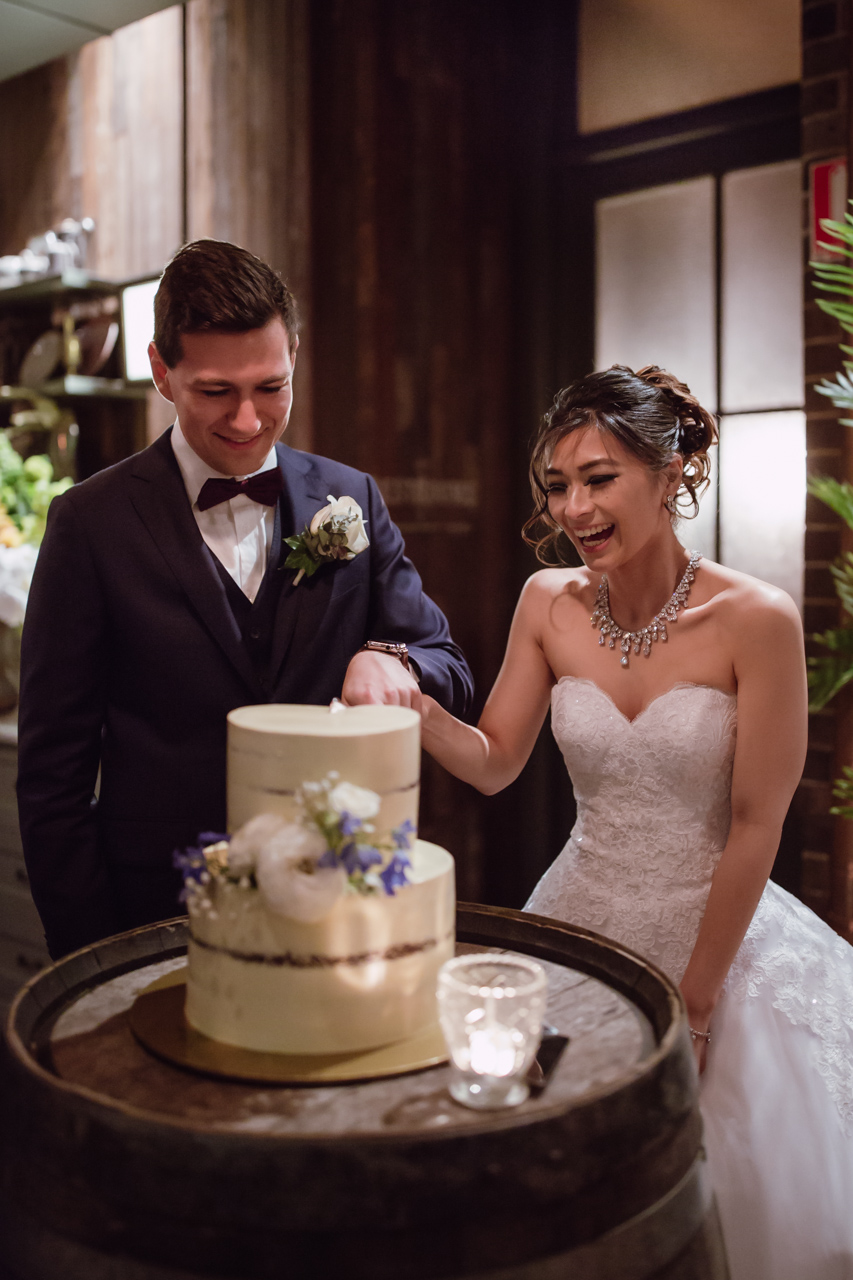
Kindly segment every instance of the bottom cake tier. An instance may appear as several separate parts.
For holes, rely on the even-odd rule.
[[[333,1054],[366,1050],[413,1036],[437,1022],[436,987],[439,967],[454,954],[455,922],[454,860],[446,850],[419,839],[411,852],[410,883],[392,895],[346,893],[323,920],[310,925],[271,913],[256,889],[218,883],[213,891],[211,909],[191,913],[186,1010],[188,1022],[208,1037],[252,1050],[290,1054]]]

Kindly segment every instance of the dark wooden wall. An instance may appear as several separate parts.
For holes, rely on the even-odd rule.
[[[571,112],[570,76],[556,81],[555,5],[535,4],[520,20],[516,7],[502,0],[421,0],[415,5],[396,0],[325,0],[312,5],[312,116],[314,419],[316,448],[375,474],[430,593],[444,610],[475,672],[480,706],[500,666],[518,587],[535,562],[523,550],[518,531],[527,513],[526,456],[528,438],[553,389],[553,355],[547,342],[550,167],[557,103]],[[486,801],[426,760],[423,830],[457,854],[460,896],[519,904],[571,825],[569,804],[552,832],[536,790],[552,775],[546,749],[511,795]]]
[[[480,690],[495,675],[509,622],[506,579],[509,547],[509,487],[506,442],[511,427],[510,388],[513,375],[509,310],[508,172],[495,156],[505,132],[500,53],[506,26],[500,3],[488,7],[428,2],[412,5],[379,0],[354,5],[335,1],[315,6],[312,31],[315,357],[315,441],[318,450],[376,474],[414,560],[476,671]],[[460,851],[460,895],[480,897],[484,855],[479,803],[470,791],[426,763],[424,833]]]

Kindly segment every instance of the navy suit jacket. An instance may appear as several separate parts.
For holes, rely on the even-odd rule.
[[[445,617],[424,592],[375,483],[369,476],[327,459],[276,446],[294,530],[300,532],[331,494],[352,496],[363,508],[371,546],[352,560],[329,563],[294,587],[294,571],[283,570],[267,684],[260,685],[214,562],[199,533],[167,432],[149,448],[76,486],[53,501],[29,597],[22,643],[18,795],[21,832],[32,890],[54,957],[144,919],[145,909],[129,914],[116,906],[116,886],[124,875],[143,885],[146,875],[170,869],[172,849],[192,843],[200,830],[225,830],[226,714],[236,706],[265,702],[327,703],[340,692],[348,662],[367,638],[405,641],[420,670],[422,688],[458,716],[468,711],[473,685],[464,657],[450,639]],[[92,801],[100,767],[99,799]]]

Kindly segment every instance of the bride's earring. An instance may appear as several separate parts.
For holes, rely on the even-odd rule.
[[[667,495],[664,504],[670,515],[677,515],[677,509],[675,499],[673,495]]]

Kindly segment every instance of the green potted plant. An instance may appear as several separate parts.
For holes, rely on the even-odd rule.
[[[70,477],[55,480],[52,460],[45,454],[23,457],[12,442],[15,436],[55,430],[67,424],[63,413],[54,402],[25,388],[1,387],[0,398],[14,405],[9,427],[0,430],[0,714],[11,710],[16,706],[20,650],[20,636],[32,574],[45,527],[48,508],[54,496],[68,488],[73,482]]]
[[[853,552],[845,551],[831,568],[837,594],[842,607],[842,624],[811,637],[825,652],[808,658],[809,706],[812,711],[823,709],[853,678]],[[819,308],[837,321],[845,333],[853,335],[853,217],[848,211],[841,222],[822,220],[821,229],[833,238],[833,243],[825,245],[839,255],[841,260],[812,263],[816,288],[829,296],[816,300]],[[835,512],[853,531],[853,484],[828,477],[814,477],[809,482],[807,490]],[[833,380],[825,379],[814,388],[846,413],[853,413],[853,347],[841,343],[842,369]],[[830,812],[853,820],[853,766],[843,766],[842,777],[835,781],[833,794],[839,802]],[[839,419],[844,426],[853,427],[853,416]]]

